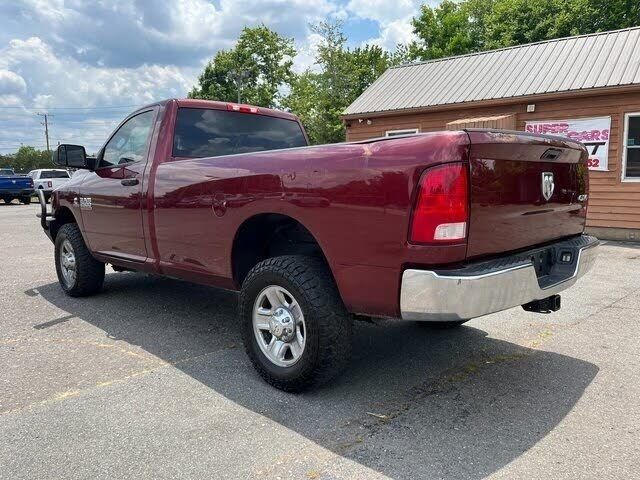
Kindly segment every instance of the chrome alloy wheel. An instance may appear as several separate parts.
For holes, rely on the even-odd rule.
[[[76,281],[76,259],[74,250],[69,240],[65,240],[62,244],[60,248],[59,260],[60,264],[60,269],[65,283],[68,288],[72,288]]]
[[[284,288],[276,285],[272,285],[263,289],[258,295],[253,308],[253,321],[254,333],[259,346],[264,355],[275,365],[282,367],[292,366],[300,359],[304,351],[306,340],[306,330],[303,313],[298,303],[291,293]]]

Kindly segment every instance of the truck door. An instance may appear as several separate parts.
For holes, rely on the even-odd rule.
[[[148,256],[145,245],[142,220],[143,190],[143,177],[149,154],[149,146],[156,113],[153,109],[134,114],[121,124],[105,145],[98,157],[99,164],[95,171],[90,173],[82,184],[79,201],[87,239],[91,248],[94,252],[135,262],[143,262]]]

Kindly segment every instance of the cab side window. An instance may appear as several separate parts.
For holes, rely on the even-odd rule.
[[[100,167],[114,166],[141,161],[145,158],[152,129],[154,116],[154,111],[148,111],[139,114],[131,118],[123,124],[108,142],[105,147],[103,156],[101,160]]]

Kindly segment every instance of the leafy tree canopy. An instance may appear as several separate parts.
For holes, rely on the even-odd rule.
[[[388,68],[410,60],[428,60],[574,35],[590,33],[640,25],[640,0],[445,0],[435,7],[424,4],[412,23],[417,40],[390,52],[371,44],[349,49],[341,22],[325,22],[310,26],[321,39],[316,51],[315,68],[296,74],[291,70],[296,53],[292,39],[285,38],[263,25],[243,29],[234,47],[217,53],[206,67],[190,97],[237,102],[239,90],[242,102],[267,107],[286,108],[300,117],[313,144],[344,141],[345,130],[341,117],[343,111],[351,103]]]
[[[486,36],[486,20],[496,0],[467,0],[460,2],[449,0],[445,0],[436,7],[430,7],[427,3],[421,6],[420,14],[412,20],[414,32],[419,39],[409,45],[409,54],[412,59],[433,59],[463,54],[482,50],[485,46]]]
[[[52,161],[51,152],[44,150],[38,150],[30,146],[21,146],[17,152],[9,155],[0,155],[0,168],[12,168],[18,173],[26,173],[31,170],[43,168],[54,168],[55,166]]]
[[[295,77],[291,83],[289,95],[283,100],[283,105],[301,118],[312,143],[316,144],[340,142],[345,140],[345,130],[341,117],[343,111],[351,103],[389,67],[404,62],[407,57],[407,49],[401,46],[393,53],[388,52],[376,45],[369,45],[352,49],[346,46],[347,40],[343,32],[341,22],[331,23],[323,22],[312,26],[312,30],[321,37],[315,60],[318,71],[309,70]]]
[[[413,19],[413,29],[418,39],[409,46],[410,58],[425,60],[570,36],[624,28],[640,25],[640,3],[636,0],[466,0],[457,1],[445,0],[435,8],[423,4],[419,15]]]
[[[283,37],[265,26],[261,25],[256,27],[244,27],[234,48],[219,51],[209,63],[199,78],[198,84],[189,94],[189,98],[196,98],[247,103],[265,107],[275,107],[279,105],[281,87],[291,82],[293,59],[296,54],[292,39]]]

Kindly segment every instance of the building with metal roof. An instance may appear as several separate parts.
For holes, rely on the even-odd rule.
[[[381,76],[357,99],[344,112],[345,116],[437,106],[569,92],[640,85],[640,27],[558,39],[412,64],[407,64],[389,69]]]
[[[374,137],[399,135],[448,129],[457,130],[474,127],[547,133],[570,137],[582,141],[589,151],[590,189],[587,224],[590,231],[604,238],[640,240],[640,27],[558,39],[489,51],[399,66],[388,70],[345,110],[343,117],[346,127],[348,140],[362,140]]]

